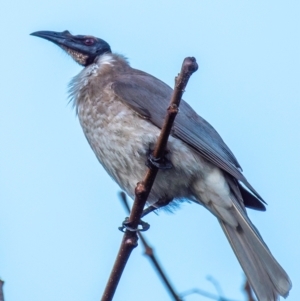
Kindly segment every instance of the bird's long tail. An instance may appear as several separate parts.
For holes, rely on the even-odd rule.
[[[233,202],[232,213],[237,219],[239,226],[235,228],[219,219],[220,224],[228,239],[247,277],[249,282],[253,289],[259,301],[274,301],[279,300],[279,296],[287,297],[292,285],[288,275],[275,259],[269,250],[258,232],[236,200],[234,198]]]

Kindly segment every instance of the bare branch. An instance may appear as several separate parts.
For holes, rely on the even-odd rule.
[[[209,276],[206,277],[206,279],[212,283],[216,290],[219,295],[220,296],[224,295],[223,294],[221,287],[218,281],[213,277],[209,275]]]
[[[247,301],[257,301],[254,298],[251,287],[247,279],[246,280],[244,287],[244,290],[246,294],[247,298]]]
[[[153,265],[156,271],[160,276],[169,293],[175,301],[182,301],[171,284],[165,272],[164,272],[155,255],[153,248],[149,246],[149,245],[143,234],[139,231],[138,230],[138,235],[145,249],[145,253],[149,258]],[[129,213],[130,212],[130,208],[127,201],[126,195],[124,192],[120,192],[120,197],[122,201],[128,212]]]
[[[193,289],[191,289],[180,294],[181,297],[188,296],[193,294],[197,294],[207,298],[210,299],[218,301],[238,301],[236,300],[225,298],[221,296],[210,293],[201,289],[195,288]]]
[[[154,159],[160,158],[164,155],[167,142],[174,120],[177,114],[182,95],[190,77],[198,68],[195,58],[186,57],[183,62],[180,74],[175,78],[175,86],[167,113],[167,115],[155,148],[153,154]],[[101,301],[110,301],[113,297],[117,286],[132,250],[137,246],[137,241],[138,239],[136,231],[130,231],[126,230],[114,265],[102,298]],[[132,210],[128,222],[131,228],[136,229],[140,221],[141,215],[158,171],[158,167],[153,167],[148,170],[144,179],[138,183],[135,192],[135,198]]]
[[[218,281],[211,276],[207,276],[207,280],[211,282],[214,286],[218,294],[218,295],[213,294],[204,290],[197,288],[191,289],[187,291],[180,294],[181,297],[187,296],[192,294],[196,294],[200,295],[209,299],[220,301],[237,301],[235,300],[223,297],[223,295],[221,287]]]
[[[0,301],[4,301],[4,297],[3,290],[4,280],[3,282],[0,278]]]

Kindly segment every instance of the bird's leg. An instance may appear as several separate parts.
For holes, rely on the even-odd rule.
[[[120,231],[124,232],[125,230],[134,231],[147,231],[150,227],[151,226],[147,223],[141,220],[139,222],[139,226],[142,226],[137,228],[132,228],[129,221],[127,220],[130,218],[126,217],[122,224],[122,226],[118,228]],[[168,205],[172,200],[173,199],[161,198],[155,204],[150,206],[143,210],[141,217],[143,217],[156,210],[163,207]]]
[[[145,163],[147,167],[148,167],[151,169],[154,167],[164,170],[169,169],[171,169],[173,166],[172,162],[168,159],[166,157],[166,153],[167,155],[169,151],[166,150],[165,154],[163,157],[159,158],[154,158],[151,150],[149,150],[147,160]]]
[[[141,216],[142,217],[143,217],[156,210],[168,205],[173,199],[162,198],[160,199],[154,204],[150,206],[143,210],[143,212]]]

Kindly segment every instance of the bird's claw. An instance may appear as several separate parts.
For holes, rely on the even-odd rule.
[[[146,166],[150,168],[156,167],[156,168],[164,170],[171,169],[173,166],[172,162],[165,157],[165,156],[161,158],[156,158],[150,153],[148,156],[146,163]]]
[[[141,231],[141,232],[146,231],[150,228],[150,225],[147,223],[141,220],[140,220],[138,224],[139,226],[136,228],[131,227],[131,223],[128,221],[129,219],[130,218],[126,217],[122,224],[122,226],[118,228],[121,232],[125,232],[127,230],[132,232]],[[140,226],[142,227],[139,227]]]

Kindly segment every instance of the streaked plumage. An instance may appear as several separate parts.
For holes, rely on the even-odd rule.
[[[144,72],[131,68],[124,57],[112,53],[108,44],[103,40],[89,36],[73,36],[67,31],[62,33],[46,32],[39,32],[32,34],[48,39],[63,48],[79,63],[85,67],[71,82],[70,95],[78,114],[79,119],[85,135],[96,156],[111,177],[133,198],[136,183],[142,179],[146,171],[145,163],[149,153],[153,148],[159,134],[172,91],[165,83]],[[240,166],[232,153],[215,130],[186,103],[182,101],[168,144],[167,158],[172,162],[174,168],[159,171],[148,201],[153,204],[162,199],[175,200],[189,199],[203,205],[217,217],[259,301],[277,301],[280,295],[286,297],[291,287],[291,282],[286,273],[273,257],[260,235],[247,216],[245,206],[259,210],[264,210],[263,200],[242,174]]]

